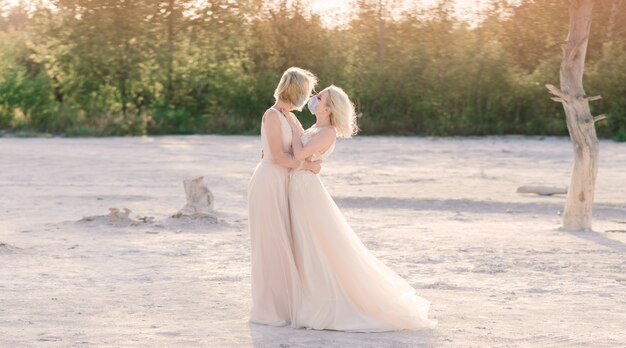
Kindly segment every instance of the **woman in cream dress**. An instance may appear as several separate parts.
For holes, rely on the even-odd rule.
[[[301,296],[294,299],[295,316],[291,326],[318,329],[371,332],[422,328],[434,326],[436,322],[428,318],[429,301],[416,295],[415,290],[402,278],[377,259],[364,245],[353,231],[316,174],[300,170],[293,170],[289,186],[289,202],[294,243],[294,256],[299,275]],[[357,130],[354,108],[345,92],[336,86],[329,86],[309,101],[309,108],[316,117],[317,123],[305,131],[294,118],[289,118],[293,132],[292,145],[295,158],[317,160],[326,158],[334,150],[336,136],[351,137]]]
[[[320,169],[320,162],[311,162],[295,159],[291,149],[292,131],[287,118],[290,110],[303,108],[316,82],[316,77],[308,71],[297,68],[290,68],[284,72],[274,94],[276,103],[264,113],[261,126],[262,159],[256,167],[249,183],[248,198],[249,227],[251,243],[251,303],[250,322],[279,326],[291,324],[294,314],[293,302],[297,302],[298,290],[298,277],[293,256],[293,245],[289,218],[288,195],[289,170],[296,168],[307,171],[318,173]]]

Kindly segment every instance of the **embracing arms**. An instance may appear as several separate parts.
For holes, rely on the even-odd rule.
[[[277,165],[291,169],[300,168],[311,171],[317,174],[321,168],[320,161],[311,162],[307,161],[304,161],[304,158],[300,159],[288,153],[283,152],[282,147],[282,138],[280,121],[279,117],[285,117],[272,110],[268,110],[263,117],[264,117],[264,125],[267,136],[268,143],[272,157]]]
[[[314,154],[322,152],[330,147],[336,137],[336,131],[333,127],[329,126],[321,128],[305,146],[302,145],[301,136],[304,130],[298,120],[292,114],[288,119],[291,125],[293,134],[292,141],[292,146],[295,159],[302,160],[308,158]]]

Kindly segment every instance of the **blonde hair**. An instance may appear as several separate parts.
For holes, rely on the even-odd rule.
[[[314,87],[317,83],[317,77],[312,73],[310,71],[295,67],[291,67],[284,72],[277,87],[274,92],[274,99],[290,103],[296,110],[301,111],[303,107],[307,102],[310,95]]]
[[[345,91],[339,87],[332,85],[324,89],[324,90],[328,91],[327,106],[331,109],[330,121],[337,131],[337,136],[340,137],[349,138],[356,134],[359,130],[357,123],[357,117],[354,106]]]

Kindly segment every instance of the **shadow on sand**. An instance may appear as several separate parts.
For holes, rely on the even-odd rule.
[[[511,202],[484,201],[465,199],[446,199],[410,198],[384,197],[333,197],[340,208],[370,209],[379,209],[383,207],[386,209],[399,209],[433,211],[443,211],[456,212],[506,214],[504,213],[523,214],[537,214],[539,215],[548,214],[552,215],[563,210],[564,203],[558,202],[551,203],[547,202],[529,202],[527,203]],[[618,205],[597,203],[594,206],[594,217],[611,218],[613,219],[626,217],[626,207]]]
[[[618,252],[626,253],[626,244],[620,241],[609,238],[605,236],[601,233],[593,231],[579,231],[575,232],[566,232],[576,237],[593,242],[600,245],[604,246]]]
[[[361,347],[432,347],[434,344],[435,330],[429,329],[414,331],[407,331],[376,333],[359,333],[322,330],[293,329],[289,326],[283,327],[275,327],[250,323],[249,325],[253,347],[257,348],[274,347]]]

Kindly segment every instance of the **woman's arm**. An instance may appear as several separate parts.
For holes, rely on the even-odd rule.
[[[292,128],[293,130],[293,127],[297,127],[298,131],[298,134],[301,135],[304,131],[304,129],[301,123],[297,117],[292,113],[290,113],[289,121],[292,126]]]
[[[268,110],[264,115],[263,127],[267,127],[265,129],[268,143],[272,157],[277,165],[288,168],[301,168],[312,171],[317,174],[321,170],[320,161],[311,162],[307,161],[302,161],[305,159],[297,159],[293,156],[282,151],[282,138],[280,121],[279,117],[284,117],[273,110]]]
[[[297,128],[293,123],[296,121],[291,120],[292,126],[292,146],[295,158],[299,160],[305,159],[328,148],[332,143],[336,137],[336,130],[332,127],[326,127],[315,133],[310,141],[304,146],[302,145],[301,134]]]

